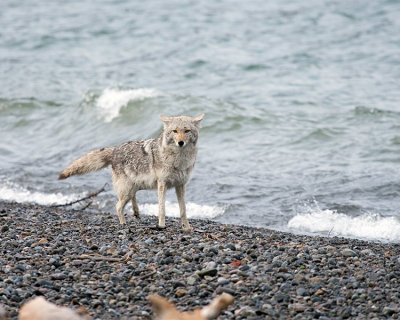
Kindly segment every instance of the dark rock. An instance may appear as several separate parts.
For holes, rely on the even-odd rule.
[[[45,288],[53,288],[54,286],[52,282],[44,279],[42,279],[37,282],[37,286],[39,286]]]
[[[301,287],[296,290],[296,294],[299,296],[309,296],[309,294],[307,290],[305,288]]]
[[[274,296],[276,302],[280,303],[284,302],[288,302],[289,300],[289,296],[282,294],[279,293]]]
[[[218,272],[218,270],[216,269],[203,269],[205,270],[200,270],[202,271],[197,272],[197,275],[201,277],[208,276],[216,276]]]
[[[16,265],[14,268],[14,271],[19,272],[24,272],[26,271],[26,267],[25,267],[22,265],[18,265],[20,264]]]
[[[221,286],[216,288],[215,293],[219,295],[220,294],[224,293],[224,292],[232,295],[233,297],[236,293],[236,291],[228,287],[221,287]]]
[[[347,248],[343,250],[342,249],[341,254],[345,257],[353,257],[357,256],[357,253],[354,251],[348,248]]]
[[[63,273],[55,273],[51,275],[51,279],[54,280],[63,280],[67,278],[67,275]]]
[[[99,248],[96,244],[92,244],[89,249],[93,251],[97,251]]]

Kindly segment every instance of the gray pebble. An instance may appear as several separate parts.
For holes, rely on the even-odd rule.
[[[223,277],[219,277],[217,280],[217,283],[220,285],[225,285],[230,283],[231,282],[227,279]]]
[[[348,248],[347,248],[343,250],[342,249],[341,254],[345,257],[353,257],[357,256],[357,253],[354,251]]]

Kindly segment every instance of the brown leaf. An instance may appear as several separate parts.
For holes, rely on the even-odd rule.
[[[237,267],[241,266],[242,262],[241,264],[241,261],[237,260],[232,260],[231,262],[232,266]]]

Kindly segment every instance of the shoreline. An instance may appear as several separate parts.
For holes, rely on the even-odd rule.
[[[71,308],[97,319],[150,319],[152,315],[147,296],[154,293],[160,294],[176,304],[183,311],[207,304],[217,295],[226,292],[234,296],[234,302],[220,317],[221,319],[312,318],[398,318],[400,311],[398,306],[400,281],[400,244],[385,243],[345,238],[301,235],[253,227],[221,224],[205,220],[189,220],[194,231],[190,233],[181,230],[179,219],[166,217],[166,230],[155,230],[156,217],[142,216],[140,223],[130,219],[126,228],[119,228],[116,215],[108,213],[96,214],[72,209],[0,201],[0,251],[0,303],[8,312],[11,319],[16,319],[21,304],[38,295],[43,295],[51,302]]]

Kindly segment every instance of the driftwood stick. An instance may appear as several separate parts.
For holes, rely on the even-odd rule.
[[[72,258],[77,259],[89,259],[97,261],[117,262],[123,262],[124,260],[120,258],[106,257],[107,256],[93,255],[83,254],[79,256],[75,256]]]
[[[132,276],[135,271],[132,272],[130,278],[131,276],[131,280],[129,281],[142,280],[148,278],[152,276],[157,273],[157,271],[153,266],[152,270],[148,270],[146,271],[151,271],[146,274],[139,276]]]
[[[157,271],[153,271],[149,273],[138,277],[138,279],[142,280],[152,276],[153,275],[157,273]]]
[[[50,207],[58,207],[69,206],[86,200],[91,198],[95,197],[102,192],[106,191],[105,190],[105,188],[108,184],[107,182],[102,188],[97,191],[91,193],[87,196],[83,198],[67,203],[63,204],[53,205]],[[87,208],[87,206],[83,208]]]
[[[88,203],[79,209],[80,210],[82,211],[88,208],[93,202],[94,201],[89,201]]]

